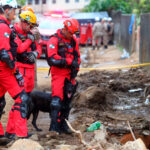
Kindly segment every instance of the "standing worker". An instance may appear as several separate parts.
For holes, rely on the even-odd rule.
[[[37,25],[37,20],[35,15],[33,11],[23,11],[23,12],[19,14],[20,22],[15,24],[14,26],[18,36],[19,36],[19,40],[16,41],[17,44],[21,46],[18,47],[17,54],[17,60],[16,65],[18,69],[19,67],[19,72],[23,75],[25,91],[28,93],[32,92],[33,88],[34,88],[35,74],[35,63],[36,59],[40,57],[41,53],[41,47],[32,31]]]
[[[92,27],[90,21],[88,21],[88,23],[86,31],[86,46],[87,46],[91,43],[92,39]]]
[[[76,33],[79,31],[79,24],[77,20],[75,19],[68,19],[64,21],[64,27],[61,29],[57,30],[57,33],[52,36],[49,41],[47,47],[47,56],[48,56],[47,60],[51,70],[51,74],[52,100],[50,104],[51,110],[51,120],[50,131],[55,131],[59,133],[70,133],[69,128],[66,123],[64,119],[68,119],[69,113],[69,104],[64,106],[63,106],[63,102],[67,100],[65,99],[64,98],[63,89],[65,82],[66,77],[75,87],[76,82],[75,78],[79,69],[80,61],[80,57],[79,46],[77,40],[74,35]],[[66,107],[64,111],[61,111],[64,109],[61,107]],[[68,103],[70,102],[65,102]]]
[[[8,0],[1,0],[0,3],[0,29],[1,27],[0,34],[0,118],[5,105],[5,98],[4,96],[7,91],[13,99],[14,99],[15,103],[12,108],[13,112],[14,110],[13,121],[10,115],[9,116],[8,120],[11,120],[9,124],[14,124],[14,127],[12,131],[10,128],[10,135],[15,135],[19,137],[28,137],[27,130],[27,118],[26,120],[27,115],[28,105],[30,102],[30,100],[28,96],[20,86],[24,85],[23,84],[23,79],[21,75],[15,68],[15,61],[17,45],[14,41],[16,38],[16,34],[12,33],[10,27],[10,23],[15,17],[15,9],[17,8],[17,4],[16,0],[6,1]],[[0,141],[4,139],[4,132],[1,122],[0,125]],[[8,124],[8,129],[9,127],[9,125]]]
[[[23,11],[19,16],[21,21],[18,23],[17,23],[14,25],[16,33],[18,38],[14,39],[18,46],[17,49],[17,56],[16,67],[18,70],[23,76],[24,82],[24,86],[25,92],[29,94],[32,91],[34,87],[35,68],[35,61],[38,56],[40,56],[41,52],[41,48],[39,44],[36,41],[34,36],[31,32],[30,30],[37,26],[36,21],[36,17],[32,11]],[[10,116],[11,116],[8,122],[6,130],[6,135],[10,135],[10,134],[12,131],[14,126],[13,126],[12,122],[14,114],[13,110],[10,110]],[[31,136],[31,134],[28,134],[28,136]]]
[[[101,22],[100,23],[100,18],[98,17],[96,17],[95,20],[96,21],[93,27],[93,32],[92,30],[93,36],[93,43],[92,41],[93,50],[95,50],[96,44],[96,40],[97,42],[97,49],[99,49],[101,45],[103,34],[103,26]]]
[[[104,49],[107,49],[108,48],[108,44],[109,38],[108,33],[110,30],[110,26],[107,21],[107,18],[103,18],[102,20],[103,28],[103,41]]]
[[[113,45],[113,41],[114,31],[114,23],[112,22],[112,18],[110,16],[108,19],[108,23],[110,26],[110,31],[108,32],[109,40],[109,44],[112,45]]]

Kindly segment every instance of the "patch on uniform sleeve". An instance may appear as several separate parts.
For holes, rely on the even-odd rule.
[[[68,24],[66,25],[71,26],[71,23],[69,22],[66,23]]]
[[[54,49],[55,47],[55,45],[51,45],[53,44],[49,45],[49,49],[50,48]]]
[[[5,37],[9,38],[10,34],[6,32],[4,34]]]

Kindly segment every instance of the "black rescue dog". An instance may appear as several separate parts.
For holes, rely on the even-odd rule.
[[[37,127],[36,122],[38,115],[39,111],[46,112],[48,112],[50,115],[50,102],[52,98],[51,93],[47,93],[39,91],[34,91],[30,93],[31,99],[32,97],[32,102],[30,107],[29,110],[28,116],[27,119],[29,119],[31,114],[33,114],[32,125],[33,123],[34,128],[38,131],[43,131]],[[78,83],[74,86],[66,77],[65,81],[64,90],[64,98],[65,100],[63,104],[62,105],[62,106],[69,107],[70,107],[71,101],[73,97],[74,93],[75,94],[78,84]]]

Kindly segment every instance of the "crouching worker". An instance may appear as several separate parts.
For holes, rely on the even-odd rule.
[[[0,118],[1,116],[6,103],[5,101],[5,97],[4,96],[7,91],[14,100],[15,103],[12,108],[13,112],[13,115],[9,114],[8,122],[6,131],[9,131],[9,135],[12,136],[12,135],[20,137],[27,137],[27,118],[26,120],[28,104],[30,103],[30,100],[28,96],[20,86],[18,83],[21,82],[23,83],[22,77],[19,72],[16,72],[15,65],[16,49],[12,46],[16,45],[14,41],[16,35],[12,33],[10,27],[10,22],[14,19],[15,13],[15,8],[17,8],[17,4],[16,0],[6,1],[8,0],[1,0],[0,3],[0,55]],[[4,132],[2,124],[0,122],[0,144],[5,143],[7,143],[8,140],[5,141],[6,137],[4,136]]]
[[[70,133],[69,128],[66,123],[64,119],[68,119],[69,115],[70,108],[69,107],[70,100],[68,98],[64,97],[64,90],[63,90],[65,82],[66,79],[72,83],[75,86],[76,83],[75,78],[77,75],[79,69],[80,61],[80,55],[78,43],[74,35],[76,33],[79,31],[79,24],[77,20],[73,19],[69,19],[65,21],[64,22],[64,27],[63,29],[59,29],[56,34],[53,35],[50,39],[47,45],[47,60],[51,70],[51,74],[52,100],[50,104],[51,112],[51,120],[50,131],[55,131],[59,133]]]

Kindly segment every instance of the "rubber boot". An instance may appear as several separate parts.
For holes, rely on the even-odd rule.
[[[3,135],[0,135],[0,145],[3,146],[7,145],[8,143],[12,141],[13,140],[9,139]]]
[[[27,136],[23,137],[18,137],[16,138],[22,139],[26,139],[30,138],[33,134],[34,133],[29,133],[28,131]]]
[[[55,96],[52,98],[52,100],[50,105],[51,111],[51,123],[49,131],[54,131],[60,134],[61,133],[60,126],[61,120],[60,116],[61,112],[60,114],[61,108],[61,99],[59,97]]]
[[[72,134],[72,132],[70,128],[68,126],[65,120],[65,119],[68,120],[69,116],[70,108],[67,108],[65,109],[62,110],[61,118],[62,116],[61,125],[61,133]]]
[[[14,140],[17,138],[18,139],[23,139],[26,138],[24,139],[29,138],[34,134],[28,132],[27,135],[28,136],[22,137],[15,136],[17,135],[15,133],[11,133],[5,132],[5,137],[9,139]]]
[[[69,127],[68,126],[65,120],[66,119],[62,119],[61,126],[61,133],[70,134],[72,134],[73,133]]]
[[[54,131],[60,134],[61,133],[60,126],[60,122],[61,122],[59,118],[59,111],[57,110],[51,110],[51,122],[49,131]]]
[[[5,136],[6,138],[14,140],[15,139],[16,135],[15,133],[11,133],[5,132]]]
[[[61,133],[60,126],[60,122],[56,120],[53,119],[52,118],[50,127],[49,131],[54,131],[60,134]]]

